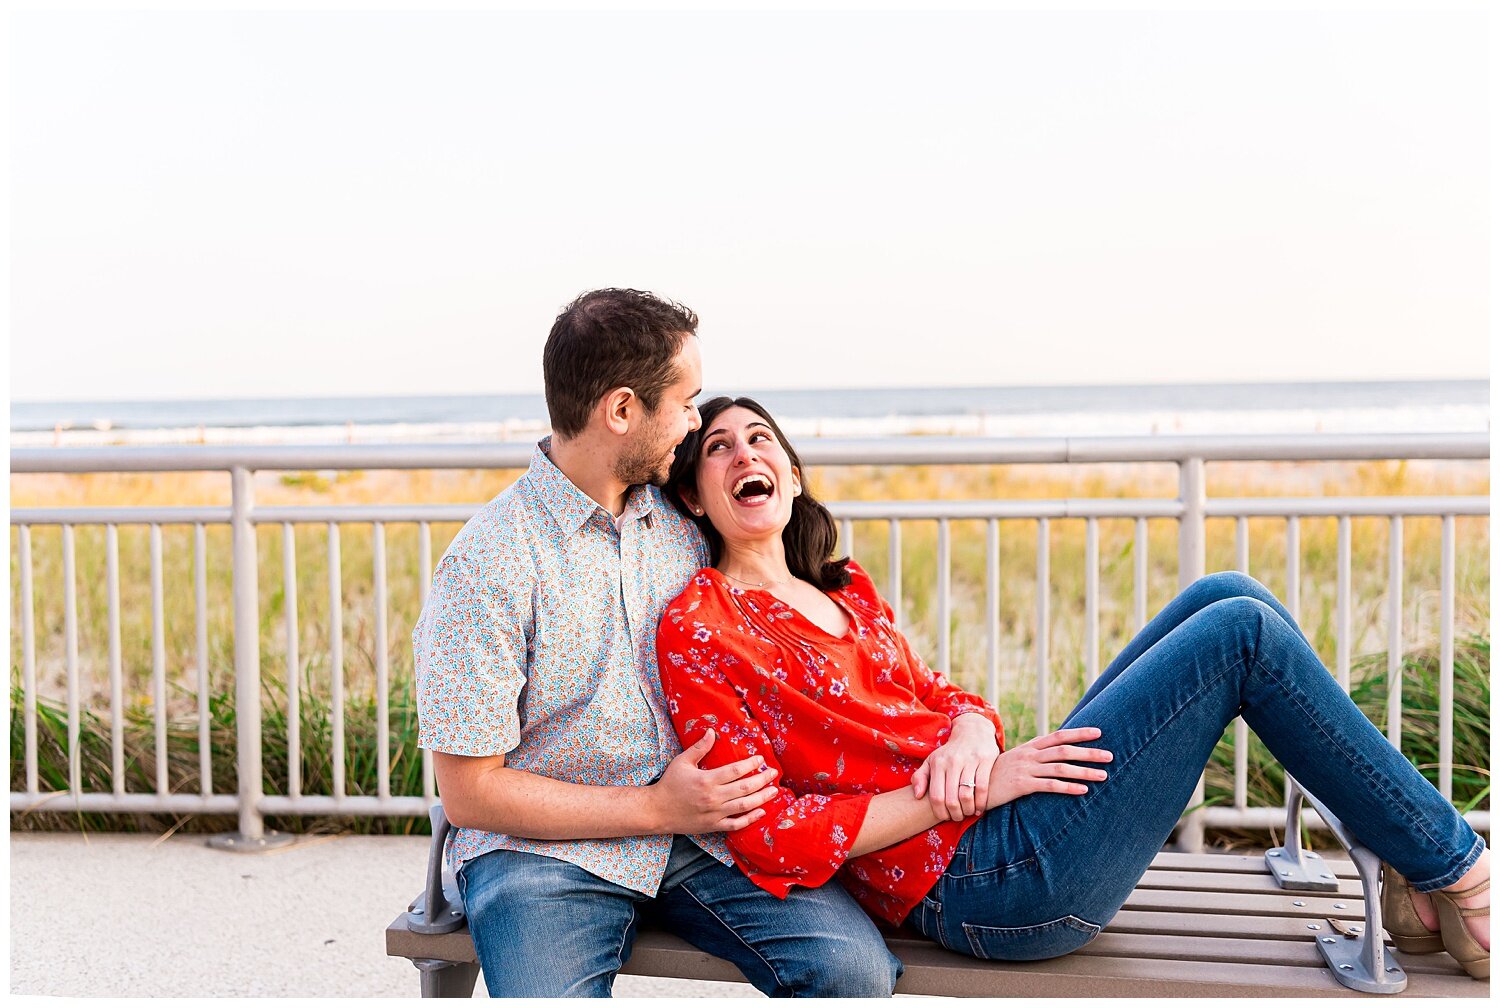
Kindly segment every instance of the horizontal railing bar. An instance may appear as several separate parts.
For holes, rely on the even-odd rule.
[[[1175,518],[1183,514],[1181,502],[1170,499],[1071,498],[1046,500],[896,501],[828,501],[833,516],[840,520],[1093,518]],[[1473,516],[1490,514],[1489,497],[1476,495],[1422,497],[1325,497],[1209,498],[1205,511],[1208,517]],[[465,522],[485,505],[477,504],[429,504],[266,507],[251,513],[255,524],[351,522]],[[154,507],[95,507],[91,508],[24,508],[11,511],[11,525],[39,525],[228,524],[229,508]]]
[[[251,519],[258,524],[349,522],[391,523],[412,522],[465,522],[484,506],[483,502],[469,504],[416,504],[328,506],[283,506],[259,508],[252,512]]]
[[[426,817],[431,804],[422,796],[392,796],[381,798],[374,796],[346,796],[340,797],[303,795],[296,798],[267,795],[259,801],[258,808],[265,815],[293,815],[409,816]]]
[[[435,504],[266,507],[251,512],[251,520],[257,524],[352,522],[399,522],[442,521],[464,522],[485,505],[481,502],[472,504]],[[11,525],[123,525],[228,524],[231,518],[231,508],[161,507],[88,507],[84,508],[22,508],[11,511]]]
[[[1480,495],[1458,496],[1384,497],[1232,498],[1210,498],[1205,505],[1208,517],[1327,517],[1485,515],[1490,512],[1489,497]]]
[[[1206,461],[1347,461],[1401,459],[1484,459],[1489,457],[1488,432],[1453,432],[1426,434],[1312,434],[1094,437],[1069,439],[1068,462],[1146,461],[1168,462],[1200,457]]]
[[[11,472],[35,473],[139,472],[261,470],[442,469],[525,469],[535,447],[529,442],[455,445],[372,445],[122,446],[75,448],[13,448],[11,454]]]
[[[228,524],[230,517],[230,507],[83,507],[79,508],[16,508],[10,514],[11,524],[57,525],[62,524],[89,525],[162,524]]]
[[[114,794],[92,793],[73,795],[66,792],[48,793],[10,792],[11,813],[40,812],[102,812],[143,813],[162,812],[184,814],[234,814],[240,805],[237,795],[231,794],[205,796],[200,794],[173,794],[163,795],[139,793]]]
[[[88,793],[73,795],[66,792],[48,793],[11,792],[11,813],[40,812],[112,812],[136,814],[158,812],[181,814],[235,814],[239,805],[238,796],[233,794],[210,795],[128,793],[124,794]],[[267,795],[256,804],[262,814],[293,815],[360,815],[425,816],[431,804],[423,796],[392,796],[384,799],[371,796],[291,796]]]
[[[836,519],[866,520],[979,519],[1012,519],[1113,517],[1128,518],[1169,518],[1181,516],[1183,508],[1179,501],[1164,499],[1071,498],[1050,500],[989,500],[953,501],[949,500],[903,501],[831,501],[826,504]]]
[[[1490,457],[1487,431],[1422,434],[1322,434],[1005,438],[922,437],[841,439],[799,438],[798,453],[809,465],[1058,463],[1075,462],[1177,461],[1191,457],[1212,461],[1323,461],[1393,459],[1482,459]],[[519,469],[527,467],[534,447],[529,441],[489,444],[432,445],[120,446],[76,448],[13,448],[10,467],[13,473],[68,472],[283,470],[416,469]]]

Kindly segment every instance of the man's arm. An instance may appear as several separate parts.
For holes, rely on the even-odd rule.
[[[706,771],[697,765],[713,746],[713,732],[672,760],[658,782],[645,786],[593,786],[560,781],[505,766],[504,756],[464,756],[434,751],[434,768],[448,820],[457,826],[540,839],[582,839],[657,834],[722,832],[740,829],[765,815],[762,805],[776,794],[775,772],[756,756]]]
[[[504,754],[514,749],[520,737],[518,698],[526,680],[529,628],[532,621],[532,592],[518,561],[477,564],[461,552],[443,557],[413,637],[421,747],[434,752],[434,767],[447,816],[454,825],[540,839],[580,839],[654,834],[711,832],[743,827],[766,813],[754,810],[777,792],[761,759],[704,771],[697,766],[708,747],[678,755],[655,784],[647,786],[596,786],[565,782],[506,766]]]

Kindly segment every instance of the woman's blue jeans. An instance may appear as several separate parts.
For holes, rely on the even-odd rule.
[[[1211,752],[1234,717],[1241,716],[1297,781],[1326,804],[1360,840],[1424,892],[1453,884],[1477,861],[1484,843],[1455,810],[1385,738],[1342,691],[1285,609],[1261,584],[1244,574],[1212,574],[1191,585],[1151,621],[1096,681],[1064,722],[1065,727],[1097,726],[1104,734],[1094,745],[1113,752],[1106,782],[1091,782],[1086,795],[1033,793],[989,811],[968,831],[944,875],[907,921],[949,949],[984,958],[1027,960],[1063,955],[1083,945],[1114,917],[1163,845],[1186,805]]]

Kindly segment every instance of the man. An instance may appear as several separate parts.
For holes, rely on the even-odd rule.
[[[583,294],[558,316],[544,349],[544,382],[553,435],[539,443],[526,473],[467,522],[441,561],[414,634],[421,747],[431,750],[447,816],[458,827],[449,848],[490,996],[607,996],[632,946],[638,914],[648,914],[697,946],[734,962],[758,989],[772,995],[887,996],[901,970],[870,921],[838,885],[796,890],[784,902],[752,885],[731,862],[721,833],[756,821],[775,790],[774,774],[752,759],[715,770],[698,769],[712,736],[681,752],[658,680],[654,640],[661,612],[709,557],[700,535],[661,495],[676,445],[700,423],[693,400],[702,389],[694,313],[642,291],[607,289]]]

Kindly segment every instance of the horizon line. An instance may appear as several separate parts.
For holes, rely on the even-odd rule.
[[[1305,379],[1239,381],[1225,380],[1197,381],[1036,383],[1019,384],[891,385],[764,387],[748,388],[747,393],[948,391],[1014,389],[1151,389],[1225,387],[1262,387],[1350,385],[1489,384],[1489,376],[1476,377]],[[541,389],[471,392],[317,394],[269,394],[234,396],[147,396],[136,398],[11,399],[10,406],[50,406],[80,404],[126,404],[228,402],[375,400],[457,398],[480,398],[545,394]],[[721,392],[719,388],[705,388],[705,392]]]

